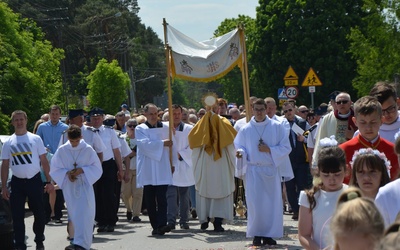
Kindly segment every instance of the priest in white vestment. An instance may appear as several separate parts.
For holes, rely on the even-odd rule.
[[[253,104],[253,111],[254,115],[251,119],[249,123],[242,127],[235,139],[235,146],[237,150],[237,173],[240,173],[238,177],[244,178],[248,217],[247,232],[246,237],[253,237],[253,245],[258,246],[263,244],[276,245],[276,241],[272,237],[283,237],[283,220],[281,184],[281,177],[279,169],[287,157],[291,150],[291,148],[286,129],[282,124],[266,116],[266,105],[263,99],[257,99]]]
[[[167,201],[166,194],[168,186],[172,184],[172,173],[173,169],[177,164],[177,154],[172,140],[169,139],[169,123],[158,122],[158,110],[156,105],[150,103],[145,105],[144,111],[147,121],[136,127],[135,133],[137,141],[137,187],[144,187],[143,194],[152,230],[152,236],[159,236],[171,231],[167,225]],[[172,148],[172,159],[170,162],[170,148]]]
[[[189,135],[189,145],[193,150],[192,157],[195,181],[196,195],[196,209],[201,225],[202,230],[207,229],[209,220],[214,223],[214,231],[221,232],[225,231],[222,225],[223,220],[229,221],[233,221],[233,195],[235,188],[234,178],[235,170],[235,150],[233,145],[233,141],[237,132],[226,118],[220,116],[209,110],[202,119],[194,126]]]
[[[50,174],[53,179],[58,185],[62,191],[65,199],[68,210],[68,215],[74,226],[74,237],[73,244],[65,249],[75,249],[77,246],[85,249],[90,249],[92,243],[95,212],[95,199],[93,185],[102,175],[102,169],[100,161],[94,149],[82,139],[81,130],[77,125],[71,125],[67,130],[69,140],[57,150],[52,159],[51,164]]]

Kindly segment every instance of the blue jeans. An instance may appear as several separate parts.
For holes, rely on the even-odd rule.
[[[33,213],[34,217],[33,230],[35,234],[35,242],[40,244],[44,241],[45,217],[45,213],[43,197],[44,186],[39,173],[30,179],[22,179],[12,175],[11,184],[11,188],[10,203],[12,212],[14,232],[15,247],[21,249],[26,249],[25,238],[25,226],[24,222],[25,212],[25,206],[26,198],[28,198],[28,204],[30,209]]]
[[[170,224],[175,225],[176,221],[176,217],[178,212],[178,203],[179,205],[179,211],[180,219],[179,224],[183,224],[188,222],[188,217],[190,204],[189,193],[189,187],[179,187],[171,185],[169,186],[168,187],[166,196],[167,198],[167,220],[168,224]]]
[[[196,208],[196,194],[195,185],[189,187],[190,197],[191,206],[189,207],[193,208]]]

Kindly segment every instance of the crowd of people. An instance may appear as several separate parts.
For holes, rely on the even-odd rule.
[[[231,222],[236,214],[235,205],[239,200],[247,207],[247,237],[252,238],[254,246],[277,245],[276,239],[284,236],[283,212],[291,212],[293,220],[298,221],[298,236],[300,244],[307,249],[390,249],[398,237],[400,204],[399,156],[400,152],[400,119],[395,88],[387,82],[377,82],[368,96],[361,97],[353,103],[348,93],[336,91],[331,94],[329,102],[322,104],[313,110],[292,100],[284,101],[280,111],[273,97],[262,98],[250,97],[249,101],[251,110],[245,110],[244,105],[236,106],[219,97],[213,104],[197,110],[174,104],[171,110],[163,110],[150,102],[138,113],[130,112],[124,103],[115,115],[107,114],[100,108],[94,108],[87,112],[81,109],[69,110],[66,122],[60,122],[61,108],[55,105],[36,122],[32,133],[27,130],[27,117],[25,111],[17,110],[12,113],[10,120],[16,131],[4,144],[1,157],[2,198],[10,201],[12,210],[15,249],[26,249],[24,217],[25,200],[34,214],[33,230],[35,234],[36,249],[44,249],[44,229],[47,222],[63,223],[63,209],[67,207],[67,232],[70,243],[65,249],[90,249],[95,225],[98,233],[113,232],[119,220],[118,215],[121,198],[126,208],[126,219],[132,223],[141,222],[141,215],[148,214],[152,230],[151,235],[159,237],[179,227],[184,230],[189,229],[189,217],[198,218],[201,230],[207,230],[211,222],[215,232],[225,232],[223,224]],[[6,186],[9,169],[13,170],[10,186]]]

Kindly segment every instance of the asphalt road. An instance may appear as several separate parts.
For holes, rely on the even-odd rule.
[[[212,231],[213,227],[211,223],[209,229],[201,232],[199,223],[196,219],[189,222],[190,230],[183,230],[178,227],[170,233],[158,237],[151,236],[151,227],[147,216],[141,216],[142,222],[136,223],[132,223],[128,222],[125,216],[125,209],[121,203],[119,218],[115,231],[111,233],[98,233],[95,229],[93,243],[91,249],[142,249],[179,250],[231,250],[254,249],[302,249],[297,239],[297,222],[292,220],[289,214],[284,214],[284,238],[277,239],[278,245],[274,246],[264,246],[256,248],[252,246],[252,239],[246,237],[246,219],[237,218],[230,224],[224,224],[225,232],[217,233]],[[47,250],[62,250],[68,245],[66,227],[66,211],[64,211],[63,224],[56,224],[52,222],[46,225],[45,234],[46,239],[44,243]],[[34,236],[32,229],[33,218],[28,211],[25,219],[28,249],[35,249]]]

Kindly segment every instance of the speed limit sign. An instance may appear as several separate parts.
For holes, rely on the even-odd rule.
[[[286,96],[291,99],[293,99],[297,97],[298,95],[298,88],[294,86],[289,86],[291,87],[287,87],[285,91],[286,91]]]

